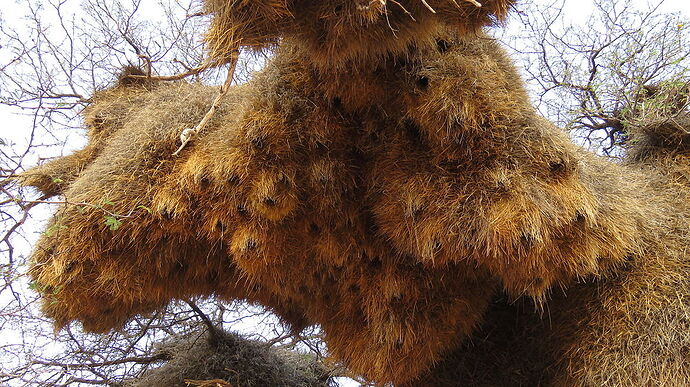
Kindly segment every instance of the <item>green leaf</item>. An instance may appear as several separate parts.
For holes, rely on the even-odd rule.
[[[52,179],[52,182],[56,184],[59,184],[65,182],[61,179],[56,177]]]
[[[143,205],[140,205],[136,208],[140,208],[144,210],[150,214],[152,213],[152,210],[150,208]]]
[[[122,225],[122,221],[113,216],[106,216],[105,218],[105,222],[106,226],[108,226],[111,231],[115,231],[119,229]]]
[[[49,237],[61,230],[69,228],[68,227],[68,226],[57,223],[48,227],[42,234],[47,237]]]
[[[29,289],[39,293],[45,293],[46,291],[47,286],[44,285],[34,281],[31,281],[29,284]]]

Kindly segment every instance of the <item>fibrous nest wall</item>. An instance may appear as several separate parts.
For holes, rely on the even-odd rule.
[[[560,386],[627,385],[649,385],[680,386],[688,383],[690,375],[686,362],[690,340],[688,336],[690,303],[689,261],[686,255],[686,247],[690,236],[688,232],[689,154],[687,146],[688,116],[685,84],[674,83],[650,87],[650,93],[629,110],[636,115],[628,117],[626,131],[630,139],[627,143],[625,164],[636,172],[625,178],[647,182],[651,193],[663,199],[665,209],[648,214],[653,218],[646,232],[650,238],[643,253],[630,257],[616,273],[595,281],[585,281],[553,294],[542,314],[535,313],[532,304],[524,300],[516,302],[500,297],[492,303],[478,330],[440,363],[407,385],[455,386],[459,385],[496,386],[554,385]]]
[[[468,0],[336,0],[321,1],[308,0],[205,0],[206,10],[214,16],[207,39],[211,56],[220,61],[228,60],[238,45],[259,49],[274,45],[282,38],[297,39],[308,47],[312,63],[322,68],[341,67],[353,62],[373,62],[391,54],[400,54],[411,44],[431,40],[439,27],[448,26],[458,32],[466,34],[479,31],[481,27],[495,23],[505,18],[515,0],[485,0],[480,2]]]
[[[124,84],[96,94],[86,116],[91,141],[84,151],[28,172],[25,180],[50,194],[63,194],[66,199],[34,252],[31,274],[45,296],[44,311],[61,325],[79,319],[88,330],[103,331],[117,327],[134,314],[153,311],[174,299],[211,295],[265,304],[296,330],[310,324],[321,324],[329,350],[355,373],[378,382],[413,381],[474,332],[500,286],[513,298],[528,295],[542,307],[552,290],[569,289],[567,299],[546,304],[569,317],[538,343],[556,336],[538,362],[554,369],[553,383],[595,383],[607,377],[620,382],[662,380],[668,369],[686,378],[685,364],[677,356],[690,341],[679,329],[687,322],[684,299],[689,295],[683,250],[687,243],[685,164],[675,156],[650,164],[621,165],[602,160],[574,146],[566,135],[533,111],[514,67],[497,44],[483,34],[465,36],[453,28],[437,28],[433,34],[380,61],[324,72],[307,39],[286,37],[272,62],[247,85],[232,88],[210,123],[179,156],[173,156],[181,129],[195,126],[209,108],[216,89],[192,83]],[[574,286],[581,280],[598,281],[592,288]],[[636,357],[627,356],[634,342]]]

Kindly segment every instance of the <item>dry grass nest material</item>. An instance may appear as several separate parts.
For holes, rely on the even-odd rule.
[[[207,333],[195,332],[184,336],[170,339],[162,345],[159,351],[170,355],[171,359],[161,366],[146,372],[142,377],[125,383],[125,387],[186,387],[190,386],[221,387],[233,386],[240,387],[326,387],[335,385],[331,378],[330,370],[320,361],[313,356],[270,346],[264,343],[249,340],[229,332],[217,332],[213,339]]]
[[[601,159],[575,146],[565,133],[537,115],[510,60],[492,39],[463,36],[453,29],[408,47],[406,52],[372,67],[360,65],[325,73],[316,71],[308,42],[287,38],[265,70],[248,84],[230,89],[206,129],[175,158],[180,129],[195,126],[208,110],[218,89],[182,82],[157,85],[123,85],[98,93],[85,115],[91,141],[84,150],[28,172],[25,181],[72,201],[59,209],[35,251],[30,274],[45,297],[44,311],[60,325],[78,319],[90,330],[107,332],[135,314],[151,312],[175,299],[214,295],[227,300],[244,299],[269,307],[296,330],[319,323],[331,354],[356,374],[378,382],[405,383],[417,378],[465,340],[483,321],[499,284],[514,297],[529,296],[560,316],[550,335],[556,337],[540,362],[553,365],[555,385],[646,385],[651,381],[689,380],[687,362],[690,279],[686,251],[690,243],[690,196],[687,159],[667,151],[652,160],[624,165]],[[498,358],[512,359],[515,344],[535,337],[528,336],[490,350],[508,353]],[[567,297],[546,303],[553,289],[567,288]],[[589,288],[575,285],[584,279],[596,284]],[[41,183],[62,180],[59,186]]]
[[[464,34],[478,31],[481,27],[504,20],[514,0],[387,0],[205,0],[206,10],[214,16],[207,40],[212,57],[222,62],[229,61],[238,46],[246,46],[255,49],[261,49],[275,45],[282,37],[298,38],[310,48],[310,58],[321,67],[344,66],[349,61],[375,60],[386,55],[402,52],[412,43],[428,41],[442,24]]]
[[[690,113],[687,109],[690,105],[690,80],[685,79],[645,86],[641,91],[639,96],[622,113],[624,124],[625,133],[628,137],[627,146],[631,159],[640,160],[662,156],[671,152],[677,155],[690,154]]]

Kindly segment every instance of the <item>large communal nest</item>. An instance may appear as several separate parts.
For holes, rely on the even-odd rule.
[[[177,387],[200,386],[284,387],[325,387],[332,386],[331,371],[315,356],[273,347],[266,343],[249,340],[229,332],[216,331],[213,335],[197,332],[169,339],[158,349],[159,353],[169,354],[170,358],[164,365],[147,371],[142,377],[125,383],[125,387]]]
[[[85,149],[27,172],[22,179],[47,193],[66,197],[34,251],[30,274],[44,297],[44,311],[61,326],[77,319],[93,332],[115,329],[135,314],[153,311],[176,299],[213,295],[226,300],[242,299],[268,306],[295,330],[319,323],[331,354],[356,374],[378,382],[407,383],[419,377],[480,327],[499,284],[514,297],[530,296],[543,306],[553,289],[567,288],[567,296],[545,305],[560,316],[551,334],[554,346],[538,364],[554,364],[559,385],[649,385],[653,380],[690,379],[687,364],[690,286],[689,263],[684,253],[690,245],[690,205],[687,162],[667,159],[664,165],[620,165],[596,157],[573,145],[565,133],[536,114],[512,64],[498,44],[485,36],[469,37],[450,30],[408,47],[406,52],[376,64],[316,72],[311,43],[287,38],[265,70],[248,84],[230,89],[215,106],[217,89],[193,83],[125,84],[97,93],[85,115],[90,141]],[[196,126],[211,108],[217,110],[205,129],[176,156],[180,130]],[[587,279],[597,285],[582,289],[574,283]],[[515,357],[510,347],[496,345],[507,352],[502,361]],[[520,343],[509,338],[497,342]]]
[[[244,46],[260,49],[274,45],[282,38],[287,37],[299,39],[308,46],[312,60],[321,67],[342,66],[348,61],[355,60],[377,59],[382,56],[403,51],[411,43],[429,41],[442,25],[449,26],[462,34],[475,32],[482,27],[504,19],[515,0],[307,0],[205,0],[206,10],[214,16],[207,40],[212,57],[220,61],[230,61],[237,47]]]

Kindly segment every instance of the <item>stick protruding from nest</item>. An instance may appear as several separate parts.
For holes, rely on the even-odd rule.
[[[177,156],[186,146],[192,139],[196,135],[205,128],[213,117],[222,99],[228,92],[232,82],[239,57],[239,49],[236,49],[233,54],[225,81],[221,88],[211,107],[196,127],[192,128],[186,128],[181,132],[180,137],[181,144],[177,150],[173,154],[173,156]]]

